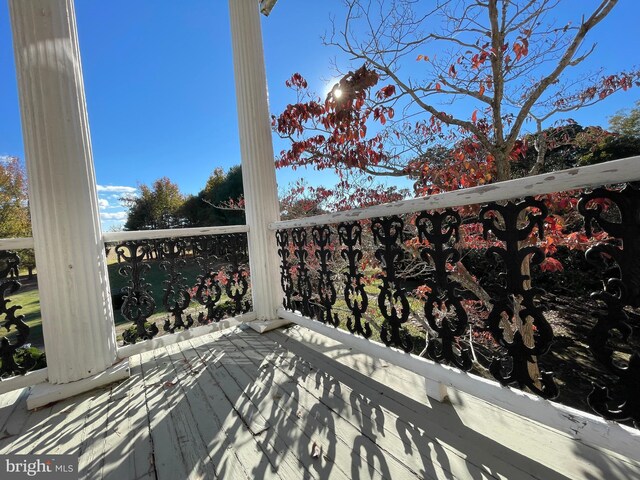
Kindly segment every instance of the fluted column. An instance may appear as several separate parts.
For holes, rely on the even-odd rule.
[[[96,187],[73,0],[9,0],[17,72],[31,211],[43,327],[50,383],[59,384],[94,376],[112,365],[116,357],[115,333],[106,262],[99,217]]]
[[[252,282],[253,304],[258,320],[272,320],[276,318],[276,309],[280,301],[280,289],[277,250],[274,232],[268,230],[268,223],[280,220],[272,140],[271,136],[266,77],[258,0],[229,0],[239,132],[241,148],[242,169],[247,223],[250,227],[249,240],[250,265]]]

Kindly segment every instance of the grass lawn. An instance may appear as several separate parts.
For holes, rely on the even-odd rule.
[[[18,305],[23,307],[16,312],[17,315],[24,315],[24,320],[30,328],[28,343],[41,349],[43,348],[44,344],[42,329],[39,298],[39,295],[35,281],[24,286],[16,293],[9,296],[10,301],[7,306]],[[10,333],[9,338],[14,337]]]
[[[384,319],[381,314],[378,305],[378,296],[380,292],[381,280],[377,280],[365,287],[368,297],[368,310],[364,315],[364,319],[369,322],[372,330],[371,340],[381,342],[380,336],[380,332]],[[426,344],[424,328],[413,323],[410,316],[408,321],[402,326],[407,332],[413,343],[413,353],[417,354],[422,351]],[[348,308],[344,299],[344,293],[339,282],[335,282],[338,289],[338,296],[333,310],[338,314],[340,321],[338,328],[348,331],[347,324],[347,319],[351,316],[351,312]],[[422,311],[422,301],[407,295],[411,311],[415,313]]]
[[[145,281],[150,284],[150,288],[156,307],[156,313],[149,318],[153,319],[161,316],[164,317],[167,315],[162,304],[165,286],[164,282],[167,278],[167,272],[160,268],[160,262],[149,262],[151,268],[144,273]],[[109,278],[112,295],[121,292],[122,288],[127,286],[129,279],[121,275],[119,272],[120,265],[113,263],[108,265]],[[180,271],[186,279],[186,284],[193,287],[196,283],[196,278],[201,272],[199,266],[194,262],[188,262]],[[116,325],[120,325],[124,323],[130,323],[121,314],[119,310],[114,311],[114,317]]]
[[[153,261],[149,262],[150,268],[144,274],[145,280],[150,286],[151,293],[155,303],[155,313],[149,317],[148,321],[156,324],[162,334],[165,319],[170,315],[165,310],[163,303],[164,290],[166,287],[165,282],[167,278],[167,272],[160,267],[160,262]],[[114,263],[110,263],[108,267],[110,283],[112,294],[118,294],[128,283],[129,279],[118,272],[121,265]],[[185,266],[180,269],[183,276],[186,278],[185,283],[191,287],[195,286],[198,275],[202,274],[202,270],[194,260],[188,260]],[[114,311],[114,317],[118,341],[122,340],[122,333],[133,324],[122,315],[119,309]],[[196,301],[192,299],[189,309],[192,310],[202,311],[205,309]],[[218,303],[222,304],[229,301],[229,297],[223,293]],[[198,314],[193,314],[194,321]]]

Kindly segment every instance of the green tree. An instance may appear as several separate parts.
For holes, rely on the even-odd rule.
[[[640,101],[637,101],[634,108],[619,111],[614,115],[609,118],[609,125],[610,133],[597,141],[591,141],[591,146],[588,152],[584,154],[581,160],[580,164],[593,164],[620,158],[640,155]]]
[[[19,161],[16,157],[5,157],[0,163],[0,238],[6,238],[30,236],[31,232],[31,228],[28,207],[28,202],[26,180],[26,175]]]
[[[204,188],[197,195],[188,197],[183,206],[181,213],[189,226],[214,226],[244,224],[245,220],[243,205],[243,195],[242,172],[240,165],[229,168],[226,174],[222,168],[216,168],[208,179]]]
[[[640,100],[635,102],[635,107],[627,110],[621,110],[609,118],[609,127],[612,131],[624,136],[640,138]]]
[[[178,185],[172,182],[166,177],[162,177],[154,182],[151,187],[144,184],[139,186],[140,196],[126,196],[122,198],[129,209],[127,220],[124,227],[125,230],[143,230],[175,228],[183,226],[184,220],[181,215],[181,208],[186,198],[180,191]]]
[[[17,157],[5,157],[0,160],[0,238],[8,238],[27,237],[31,235],[31,225],[28,200],[26,174],[22,165]],[[35,261],[33,250],[22,250],[18,252],[21,259],[21,264],[28,269],[30,279],[32,278]]]
[[[544,137],[545,146],[543,165],[539,173],[550,172],[574,167],[599,163],[640,154],[640,137],[634,137],[609,131],[598,126],[583,127],[575,123],[566,125],[548,128],[539,133],[524,135],[522,153],[512,164],[512,173],[516,176],[525,176],[540,159],[538,150],[534,146],[540,143],[540,136]]]

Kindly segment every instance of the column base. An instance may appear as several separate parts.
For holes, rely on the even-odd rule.
[[[276,319],[274,320],[258,320],[247,323],[247,326],[251,327],[254,330],[259,333],[265,333],[280,327],[291,324],[292,322],[288,320],[282,319]]]
[[[64,384],[59,384],[43,383],[33,386],[27,398],[27,409],[31,410],[42,407],[51,403],[66,399],[97,388],[126,379],[130,376],[129,362],[128,359],[118,363],[101,373],[84,379]]]

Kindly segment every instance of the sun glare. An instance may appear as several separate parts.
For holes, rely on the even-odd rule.
[[[341,89],[337,88],[333,90],[333,94],[334,98],[338,99],[341,98],[343,93]]]

